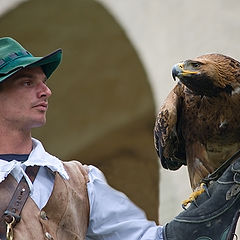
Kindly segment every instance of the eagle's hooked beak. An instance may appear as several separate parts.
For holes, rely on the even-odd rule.
[[[177,76],[178,78],[179,76],[183,71],[183,63],[177,63],[179,64],[175,64],[172,69],[172,76],[175,82]]]
[[[175,81],[177,76],[180,80],[181,78],[182,77],[190,75],[196,74],[200,73],[197,71],[193,71],[186,69],[184,69],[184,62],[180,62],[182,63],[178,63],[173,66],[172,71],[172,76]]]

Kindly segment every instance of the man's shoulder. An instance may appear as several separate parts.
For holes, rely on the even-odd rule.
[[[88,174],[88,166],[86,165],[84,165],[80,162],[76,160],[73,160],[69,161],[63,161],[63,165],[68,174],[71,180],[72,179],[76,177],[78,178],[82,175],[87,183],[89,181]]]

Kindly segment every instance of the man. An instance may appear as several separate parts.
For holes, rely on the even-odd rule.
[[[55,239],[63,240],[67,239],[122,240],[152,240],[162,239],[166,240],[207,239],[218,240],[233,239],[240,206],[240,160],[236,160],[225,172],[218,181],[214,181],[205,192],[200,195],[192,205],[168,224],[164,226],[158,226],[153,222],[147,220],[144,213],[137,207],[123,194],[113,189],[107,184],[103,175],[98,169],[92,166],[84,167],[77,161],[64,162],[46,152],[39,141],[31,137],[31,128],[40,127],[45,124],[48,105],[48,99],[51,95],[51,91],[46,84],[47,80],[60,63],[62,51],[58,50],[44,57],[34,57],[12,38],[0,38],[0,174],[0,218],[0,239],[32,240]],[[19,193],[15,190],[24,180],[27,187],[20,187]],[[29,193],[26,197],[26,202],[22,204],[22,198],[29,188]],[[13,201],[16,192],[18,197]],[[40,166],[32,168],[28,166]],[[18,205],[23,205],[21,209]]]

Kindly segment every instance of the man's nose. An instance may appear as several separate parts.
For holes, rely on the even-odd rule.
[[[43,82],[42,81],[39,85],[38,97],[41,97],[39,98],[44,97],[48,98],[50,97],[52,93],[49,87]]]

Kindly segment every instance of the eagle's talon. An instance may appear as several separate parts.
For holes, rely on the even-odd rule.
[[[203,183],[202,186],[208,197],[210,198],[211,196],[205,183]]]
[[[196,201],[197,197],[203,193],[207,188],[205,184],[206,183],[201,183],[200,187],[190,194],[189,198],[183,201],[182,204],[183,209],[187,210],[186,209],[186,207],[188,204],[193,202],[193,203],[197,208],[198,206],[198,205]],[[209,191],[208,194],[207,192],[208,196],[210,196]]]
[[[195,200],[194,198],[193,203],[198,209],[199,205],[197,203],[196,199]]]
[[[185,210],[187,210],[187,209],[184,204],[182,204],[182,208]]]

